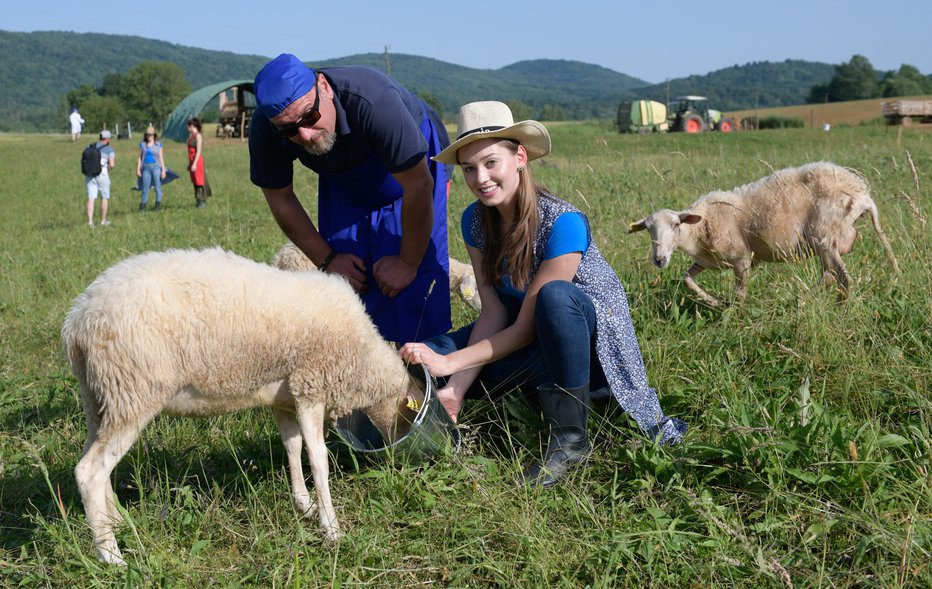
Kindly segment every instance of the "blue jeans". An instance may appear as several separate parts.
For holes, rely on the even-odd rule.
[[[527,346],[483,367],[477,380],[467,393],[467,398],[484,397],[483,386],[494,399],[514,388],[533,389],[543,386],[558,386],[564,388],[574,388],[589,384],[592,391],[606,387],[607,383],[595,351],[596,314],[592,301],[585,293],[570,282],[553,280],[540,288],[535,309],[536,340]],[[438,353],[447,354],[466,347],[474,324],[428,339],[424,343]],[[521,306],[521,299],[499,295],[507,311],[509,325],[515,321]]]
[[[161,174],[161,167],[156,163],[142,165],[142,181],[141,204],[145,205],[148,201],[148,194],[150,187],[154,187],[155,192],[156,202],[160,203],[162,199]]]

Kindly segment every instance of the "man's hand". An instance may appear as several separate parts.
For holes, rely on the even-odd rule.
[[[355,255],[350,253],[338,253],[326,268],[326,273],[342,275],[347,280],[357,293],[362,293],[367,290],[366,277],[365,273],[366,267],[362,259]]]
[[[396,297],[400,292],[414,281],[419,267],[410,265],[402,260],[400,256],[394,255],[384,257],[375,262],[373,269],[374,276],[379,290],[384,294],[392,298]]]

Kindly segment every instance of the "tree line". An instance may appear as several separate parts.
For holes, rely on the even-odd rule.
[[[182,68],[174,63],[162,61],[143,61],[124,74],[116,73],[106,74],[100,87],[84,84],[66,93],[61,98],[58,110],[63,122],[73,106],[78,108],[90,129],[123,127],[128,121],[136,130],[152,124],[160,130],[175,106],[192,91]],[[828,82],[812,85],[807,103],[835,102],[885,97],[932,94],[932,78],[924,75],[913,65],[904,64],[898,69],[879,74],[865,56],[856,55],[848,62],[834,66],[834,75]],[[517,120],[536,118],[543,120],[562,120],[579,116],[575,109],[552,103],[534,106],[520,99],[512,98],[504,100],[511,106]],[[723,96],[719,97],[709,85],[710,80],[704,80],[707,87],[700,89],[722,110],[735,107]],[[449,115],[440,97],[420,89],[418,93],[442,115]],[[745,75],[765,66],[782,71],[774,64],[752,64],[743,68]],[[782,68],[793,66],[804,71],[812,65],[804,62],[797,64],[788,62]],[[738,86],[733,85],[730,92],[735,92]]]
[[[59,107],[62,122],[73,107],[77,108],[85,120],[85,127],[93,131],[106,128],[112,130],[130,123],[134,129],[142,129],[151,124],[157,129],[161,129],[175,106],[192,91],[181,67],[173,63],[166,62],[144,61],[123,74],[117,73],[106,74],[100,87],[84,84],[62,96]]]
[[[835,74],[829,82],[815,85],[811,89],[808,103],[836,102],[877,98],[932,94],[932,78],[924,75],[913,65],[904,64],[897,70],[891,70],[879,75],[867,57],[855,54],[849,62],[835,66]]]

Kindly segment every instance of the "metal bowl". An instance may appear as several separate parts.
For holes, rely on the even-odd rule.
[[[340,458],[374,460],[378,461],[390,458],[410,463],[424,463],[443,455],[458,452],[461,444],[460,432],[436,396],[436,382],[425,366],[409,366],[412,376],[423,385],[424,397],[407,433],[391,444],[386,444],[381,434],[364,412],[357,410],[338,419],[333,429],[340,444],[331,445],[331,450]]]

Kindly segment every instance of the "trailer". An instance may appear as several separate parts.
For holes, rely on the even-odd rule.
[[[927,123],[932,123],[932,100],[897,100],[899,101],[882,102],[882,113],[888,125],[908,125],[918,118],[918,122]]]
[[[254,96],[251,92],[244,92],[241,88],[232,87],[218,95],[219,105],[219,110],[217,132],[217,137],[234,138],[247,138],[252,115],[256,108]]]

